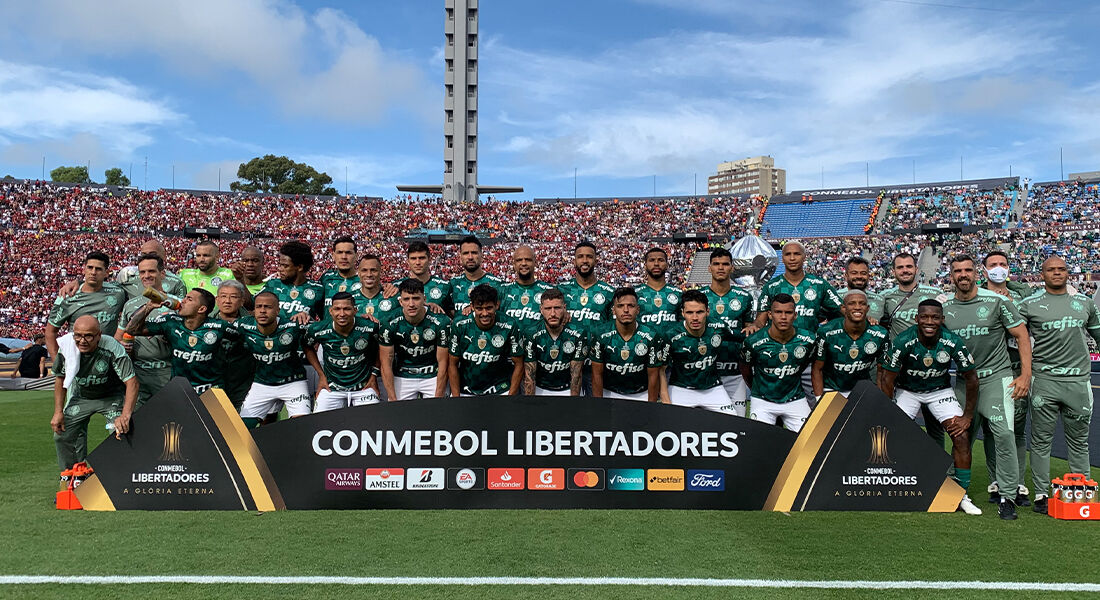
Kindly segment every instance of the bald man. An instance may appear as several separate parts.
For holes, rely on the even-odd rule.
[[[117,438],[128,432],[139,389],[132,363],[121,343],[102,333],[99,322],[90,314],[75,319],[72,333],[61,339],[62,350],[55,361],[54,412],[50,424],[53,431],[58,463],[61,470],[69,469],[74,464],[85,460],[87,453],[87,432],[89,420],[94,413],[105,415],[109,429],[113,428]],[[63,350],[68,344],[67,338],[71,338],[76,351],[72,354]],[[71,363],[76,358],[79,364]]]
[[[535,273],[539,263],[531,247],[526,245],[519,245],[513,253],[513,266],[515,277],[514,281],[502,287],[500,313],[517,328],[525,339],[529,339],[541,326],[542,318],[540,308],[542,293],[554,286],[535,278]]]
[[[236,279],[243,284],[251,296],[253,296],[263,290],[265,284],[264,259],[259,249],[254,246],[247,246],[241,252],[239,260],[230,267]],[[250,297],[245,302],[246,306],[251,304]]]

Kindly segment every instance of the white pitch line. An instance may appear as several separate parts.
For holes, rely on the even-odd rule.
[[[1100,583],[1009,582],[1005,581],[930,581],[800,580],[680,578],[574,577],[337,577],[311,576],[269,576],[178,575],[128,576],[62,576],[40,575],[0,575],[0,585],[69,584],[131,585],[136,584],[176,584],[321,585],[384,586],[390,585],[413,586],[427,585],[444,586],[502,586],[517,585],[540,586],[633,586],[835,589],[961,590],[1047,591],[1058,592],[1100,592]]]

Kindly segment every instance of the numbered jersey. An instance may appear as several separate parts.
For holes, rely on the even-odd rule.
[[[351,331],[346,337],[337,332],[331,318],[310,325],[305,336],[305,346],[318,346],[322,348],[321,364],[330,389],[334,391],[352,391],[362,389],[370,377],[378,358],[378,343],[376,335],[376,324],[371,320],[358,316],[354,321]]]
[[[600,334],[591,336],[589,355],[593,363],[603,364],[603,389],[625,395],[632,395],[647,391],[649,386],[647,369],[665,366],[667,359],[667,349],[663,340],[655,331],[643,325],[638,325],[634,333],[628,338],[624,339],[615,326],[611,325]]]
[[[961,301],[953,297],[942,305],[945,318],[944,326],[963,339],[975,361],[978,377],[983,378],[1011,370],[1012,364],[1006,341],[1007,330],[1024,323],[1023,319],[1015,305],[1010,299],[994,292],[979,288],[975,297],[967,301]]]
[[[523,285],[517,282],[512,282],[502,287],[501,294],[501,300],[500,313],[514,324],[527,339],[542,326],[542,316],[540,310],[542,292],[552,288],[551,284],[541,281],[536,281],[530,285]]]
[[[126,292],[119,286],[113,283],[106,282],[100,290],[95,292],[86,292],[79,289],[76,293],[64,298],[58,297],[54,302],[47,321],[50,325],[60,328],[75,321],[79,316],[93,315],[100,324],[101,332],[107,336],[113,336],[117,329],[121,313],[126,301]]]
[[[171,351],[173,376],[184,376],[192,386],[219,385],[223,384],[224,360],[223,345],[228,324],[221,320],[207,319],[195,330],[188,329],[185,325],[184,319],[174,312],[168,312],[147,320],[146,327],[150,332],[162,336]]]
[[[333,296],[340,292],[356,293],[361,286],[358,275],[353,275],[350,277],[344,277],[336,268],[330,268],[323,273],[318,282],[324,289],[324,306],[329,308]]]
[[[801,378],[802,373],[813,359],[813,353],[816,340],[814,334],[802,329],[796,329],[792,338],[786,342],[779,342],[771,337],[769,328],[764,328],[750,336],[745,341],[742,354],[744,363],[751,366],[753,374],[751,389],[751,395],[773,403],[786,403],[804,397]]]
[[[658,330],[679,320],[682,290],[676,287],[667,285],[658,290],[653,289],[649,284],[642,284],[634,287],[638,297],[639,311],[638,322]]]
[[[884,355],[888,341],[888,334],[885,328],[877,325],[870,326],[857,338],[853,338],[844,328],[845,319],[841,318],[829,322],[818,329],[815,353],[815,360],[823,362],[824,387],[841,392],[850,392],[860,380],[869,380],[871,371]]]
[[[534,383],[537,387],[548,390],[559,391],[570,389],[571,379],[571,365],[573,361],[583,361],[585,354],[585,341],[582,333],[567,325],[556,338],[543,326],[526,337],[524,362],[536,365]]]
[[[300,285],[289,285],[278,279],[270,279],[265,282],[264,290],[274,293],[279,301],[280,319],[288,319],[295,315],[303,312],[308,313],[311,318],[320,318],[324,313],[324,289],[319,283],[312,281],[307,281]]]
[[[449,348],[450,338],[450,320],[445,315],[428,312],[422,321],[416,324],[411,323],[402,315],[391,319],[380,331],[379,345],[393,348],[393,372],[396,377],[420,379],[435,377],[438,371],[437,348]]]
[[[707,322],[701,335],[697,337],[689,333],[683,323],[674,323],[667,326],[664,333],[667,340],[668,348],[667,371],[668,385],[691,389],[702,390],[717,387],[721,384],[717,360],[724,342],[737,342],[745,339],[739,329],[734,329],[725,321]]]
[[[489,284],[500,292],[503,286],[503,282],[498,278],[485,272],[479,279],[472,281],[467,278],[464,274],[453,278],[449,282],[449,294],[453,307],[454,313],[457,319],[465,308],[470,305],[469,294],[476,286],[483,284]]]
[[[522,357],[523,353],[520,336],[511,323],[498,320],[490,329],[482,330],[476,323],[474,317],[470,315],[452,322],[449,353],[459,359],[458,368],[463,394],[474,395],[502,394],[508,392],[514,367],[513,358]]]
[[[708,286],[702,290],[708,300],[709,313],[708,321],[725,321],[730,327],[739,331],[755,318],[755,300],[751,294],[739,288],[732,287],[724,294],[720,295]],[[731,339],[725,339],[718,354],[717,363],[719,376],[732,376],[740,374],[738,363],[741,357],[742,341]]]
[[[1034,339],[1033,354],[1033,372],[1038,376],[1063,378],[1075,380],[1088,380],[1090,376],[1091,362],[1085,337],[1087,333],[1100,343],[1100,309],[1091,299],[1081,294],[1051,294],[1045,291],[1041,291],[1021,301],[1019,305],[1020,311]]]
[[[941,328],[940,336],[931,347],[926,346],[919,340],[918,327],[914,325],[900,334],[892,341],[889,353],[883,363],[883,369],[898,373],[895,386],[909,392],[924,393],[951,387],[950,367],[953,361],[959,374],[975,370],[974,360],[962,338],[945,328]]]
[[[305,379],[305,370],[301,355],[302,342],[307,329],[292,321],[280,319],[273,333],[266,335],[260,331],[254,317],[242,317],[231,324],[227,331],[230,341],[241,346],[252,355],[255,363],[254,382],[264,385],[277,386]]]

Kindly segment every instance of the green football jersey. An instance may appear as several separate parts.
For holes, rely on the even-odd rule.
[[[925,285],[917,285],[912,294],[901,290],[896,286],[883,291],[882,295],[884,304],[884,314],[891,317],[889,332],[891,341],[902,332],[916,324],[917,309],[920,302],[927,299],[936,299],[943,293],[940,289]]]
[[[984,378],[1010,371],[1012,366],[1006,342],[1007,330],[1025,322],[1012,301],[996,293],[978,287],[978,296],[968,301],[960,301],[953,297],[943,304],[945,320],[944,326],[962,338],[975,361],[978,378]]]
[[[171,348],[173,376],[181,376],[186,378],[192,386],[219,385],[223,384],[224,362],[224,351],[223,346],[228,324],[221,320],[207,319],[195,330],[191,330],[186,327],[184,319],[174,312],[169,312],[147,321],[146,327],[149,331],[163,337]]]
[[[97,349],[89,354],[81,354],[77,374],[70,388],[69,403],[81,399],[93,400],[123,398],[125,393],[124,383],[134,377],[133,365],[122,344],[105,334],[100,339]],[[63,380],[66,372],[66,363],[63,353],[58,353],[54,366],[54,374]]]
[[[882,294],[868,290],[862,290],[866,294],[869,307],[866,318],[871,320],[880,321],[885,313],[885,300]],[[837,292],[842,304],[846,293],[849,291],[848,288],[842,288]]]
[[[643,283],[634,287],[638,297],[639,311],[638,322],[657,330],[664,328],[668,324],[673,323],[681,319],[680,308],[682,290],[674,286],[666,285],[659,290],[655,290],[647,284]]]
[[[459,275],[449,280],[449,295],[453,308],[455,317],[458,318],[466,307],[470,305],[469,296],[470,291],[475,287],[482,284],[488,284],[496,288],[499,293],[504,285],[502,280],[494,276],[484,272],[481,278],[472,281],[467,278],[465,274]]]
[[[254,379],[255,361],[251,353],[239,345],[235,344],[229,335],[223,335],[223,341],[222,352],[224,357],[223,366],[222,388],[234,403],[238,405],[243,401]],[[244,308],[240,308],[238,320],[250,315]],[[232,324],[219,316],[218,320],[227,328]]]
[[[540,307],[542,292],[552,288],[550,284],[537,280],[530,285],[523,285],[514,281],[503,286],[501,290],[501,302],[500,311],[502,315],[512,322],[526,338],[535,333],[542,325],[542,318]]]
[[[198,288],[203,289],[215,295],[219,286],[225,281],[234,279],[233,273],[229,268],[223,267],[219,267],[213,275],[206,275],[196,268],[181,269],[179,276],[187,291]]]
[[[365,295],[365,290],[359,289],[354,295],[355,302],[357,309],[357,315],[363,317],[373,316],[381,324],[387,323],[392,319],[401,315],[401,308],[398,295],[386,299],[380,289],[374,296],[369,297]]]
[[[890,349],[882,364],[883,368],[898,374],[895,384],[897,388],[912,392],[921,393],[929,392],[951,387],[950,367],[953,361],[959,374],[975,370],[974,360],[963,339],[948,329],[942,327],[940,336],[930,348],[921,343],[918,332],[918,327],[914,325],[900,334],[892,341]]]
[[[801,375],[813,359],[816,339],[810,331],[795,328],[793,337],[785,343],[774,340],[770,334],[770,327],[766,327],[749,336],[744,343],[742,359],[745,364],[751,366],[753,375],[750,396],[774,403],[786,403],[806,397],[802,386]]]
[[[92,292],[81,291],[79,287],[77,292],[65,298],[59,297],[55,300],[48,317],[48,323],[59,328],[67,324],[71,324],[80,316],[93,315],[100,324],[101,332],[107,336],[113,336],[118,327],[121,312],[126,302],[126,293],[119,285],[106,281],[100,291]]]
[[[1027,324],[1034,341],[1033,350],[1033,372],[1038,376],[1089,381],[1091,363],[1085,335],[1089,335],[1100,344],[1100,308],[1087,296],[1080,294],[1052,294],[1043,290],[1021,301],[1019,305],[1020,312]]]
[[[1007,297],[1019,311],[1019,303],[1027,296],[1031,295],[1030,286],[1016,282],[1008,282],[1007,287]],[[1019,372],[1022,366],[1019,351],[1018,343],[1014,337],[1006,334],[1006,342],[1008,349],[1009,358],[1014,372]]]
[[[581,286],[573,279],[558,286],[565,296],[566,308],[571,317],[570,324],[588,338],[591,346],[591,340],[604,331],[605,324],[613,322],[611,307],[614,288],[608,284],[599,281],[587,288]]]
[[[172,351],[165,339],[157,336],[139,336],[134,339],[130,355],[135,367],[146,369],[154,369],[167,367],[171,359]],[[124,329],[135,313],[150,301],[146,298],[140,295],[126,302],[122,310],[120,324]],[[159,307],[152,310],[147,316],[146,323],[154,321],[160,316],[172,311],[164,307]]]
[[[824,324],[817,332],[814,359],[824,363],[823,376],[825,388],[847,393],[852,390],[858,381],[869,380],[871,372],[884,355],[888,342],[888,331],[879,325],[868,326],[861,336],[854,339],[844,328],[845,319],[839,318]]]
[[[431,276],[427,282],[422,282],[425,290],[426,302],[440,306],[445,312],[452,312],[454,308],[450,293],[450,285],[448,281],[439,277]],[[399,287],[402,282],[410,277],[405,277],[395,282],[394,285]]]
[[[274,278],[266,281],[264,291],[273,292],[279,299],[280,319],[288,319],[297,314],[304,312],[308,313],[311,318],[322,318],[325,313],[324,308],[324,287],[317,282],[308,280],[298,286],[287,284],[279,279]]]
[[[393,318],[379,331],[379,342],[380,346],[393,347],[393,372],[396,377],[419,379],[425,379],[436,377],[438,372],[437,348],[450,348],[450,319],[442,314],[427,312],[423,320],[414,325],[405,318],[403,314]]]
[[[820,277],[806,273],[801,281],[796,285],[787,280],[785,274],[773,277],[762,288],[758,303],[760,312],[769,311],[772,299],[777,295],[784,293],[791,295],[795,302],[796,314],[795,327],[812,333],[816,332],[822,320],[834,318],[839,315],[841,300],[833,286]]]
[[[698,338],[688,332],[683,322],[669,324],[663,333],[667,342],[667,373],[668,385],[690,389],[701,390],[719,387],[721,383],[717,360],[724,342],[736,342],[744,339],[740,329],[733,329],[728,322],[723,320],[708,321],[702,333]]]
[[[321,365],[331,391],[352,391],[362,389],[371,376],[378,357],[377,325],[372,321],[363,317],[356,317],[351,331],[346,337],[337,332],[331,318],[309,325],[303,344],[310,347],[320,345],[322,349]]]
[[[347,292],[353,294],[360,289],[361,285],[358,275],[354,274],[350,277],[344,277],[336,268],[330,268],[323,273],[318,282],[324,289],[324,305],[326,308],[330,306],[332,297],[339,292]]]
[[[462,393],[468,395],[484,395],[503,394],[508,392],[514,367],[513,358],[522,358],[523,350],[520,336],[511,323],[498,320],[489,330],[482,330],[475,322],[473,315],[454,320],[451,326],[449,351],[451,355],[459,358],[458,366]]]
[[[170,272],[166,272],[161,287],[167,294],[176,298],[181,299],[185,296],[188,290],[180,277]],[[129,300],[140,296],[144,293],[145,287],[136,273],[136,267],[128,267],[135,269],[135,272],[127,277],[125,281],[121,281],[121,276],[117,283],[124,289]],[[212,291],[216,296],[216,290]]]
[[[639,324],[633,334],[627,339],[623,338],[616,326],[612,325],[599,334],[590,334],[589,353],[592,362],[603,364],[603,389],[621,394],[630,395],[648,391],[648,368],[658,368],[667,365],[667,348],[662,337],[649,327]]]
[[[558,391],[571,389],[571,373],[570,369],[572,361],[583,361],[585,354],[585,342],[583,334],[570,326],[564,327],[557,337],[553,336],[547,328],[543,325],[527,336],[525,340],[525,363],[536,365],[534,379],[534,385],[542,389]]]
[[[716,322],[720,320],[727,322],[731,327],[740,331],[755,318],[756,301],[751,294],[737,287],[731,287],[725,294],[719,295],[708,286],[702,289],[708,300],[709,313],[708,320]],[[717,358],[718,373],[720,377],[740,375],[738,364],[741,355],[742,341],[731,339],[724,339]]]
[[[305,380],[306,376],[301,351],[302,343],[307,328],[289,320],[280,319],[271,335],[264,335],[259,329],[254,317],[243,317],[232,323],[227,329],[227,335],[233,343],[238,344],[252,354],[255,364],[254,382],[264,385],[273,386],[283,385],[291,382]]]

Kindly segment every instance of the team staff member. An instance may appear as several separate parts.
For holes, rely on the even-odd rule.
[[[323,273],[318,281],[324,289],[325,305],[326,309],[331,303],[332,297],[341,292],[353,293],[359,286],[359,278],[357,272],[357,247],[354,239],[348,236],[342,236],[333,241],[331,253],[333,267],[328,269]]]
[[[471,302],[470,293],[475,287],[482,284],[487,284],[499,291],[503,284],[500,279],[485,272],[483,268],[482,243],[476,236],[466,236],[459,246],[459,258],[463,273],[449,280],[449,295],[454,307],[454,315],[456,320],[461,315],[469,315]]]
[[[511,324],[498,319],[499,295],[497,288],[487,282],[476,286],[470,293],[469,298],[472,314],[455,320],[451,326],[448,371],[452,396],[514,395],[519,393],[523,375],[523,350],[519,332]]]
[[[541,322],[537,329],[525,338],[524,368],[525,372],[524,385],[525,395],[535,395],[578,396],[581,390],[581,371],[586,350],[584,336],[574,328],[565,324],[566,313],[564,296],[560,290],[553,288],[541,293],[540,304]]]
[[[234,278],[233,270],[219,266],[220,251],[216,243],[208,239],[197,242],[193,256],[195,268],[182,269],[179,275],[187,290],[201,288],[214,293],[223,281]]]
[[[7,353],[22,352],[16,368],[12,370],[11,377],[35,378],[46,377],[48,370],[46,365],[49,354],[45,347],[45,335],[40,333],[34,336],[33,343],[16,350],[9,350]]]
[[[132,360],[136,376],[139,382],[139,393],[136,408],[140,408],[155,394],[168,383],[172,376],[172,351],[165,339],[160,337],[143,337],[127,342],[124,338],[124,328],[141,308],[149,303],[149,299],[139,293],[126,302],[120,315],[123,326],[117,329],[114,336],[116,340],[122,342]],[[162,284],[165,280],[165,273],[162,259],[156,254],[146,254],[139,257],[137,263],[138,275],[137,279],[144,289],[151,289],[162,294],[167,294]],[[153,314],[160,315],[170,310],[158,304],[154,304]]]
[[[1065,260],[1055,256],[1047,259],[1042,265],[1043,289],[1020,302],[1020,311],[1034,340],[1033,353],[1031,460],[1034,489],[1034,511],[1046,514],[1050,483],[1050,453],[1057,420],[1061,417],[1067,445],[1070,471],[1090,476],[1090,457],[1088,440],[1093,401],[1090,385],[1091,365],[1085,335],[1091,336],[1100,345],[1100,308],[1084,294],[1070,294],[1067,289],[1068,270]]]
[[[789,294],[779,292],[770,301],[768,312],[764,317],[770,325],[749,336],[744,343],[741,364],[742,375],[750,387],[751,395],[749,403],[750,418],[774,425],[780,420],[786,429],[799,432],[810,414],[811,408],[802,387],[802,374],[813,359],[815,340],[814,334],[794,326],[797,318],[795,299]]]
[[[253,381],[255,366],[252,354],[238,347],[234,349],[223,334],[223,380],[222,387],[234,407],[239,411]],[[250,315],[243,305],[246,297],[252,299],[244,281],[230,280],[222,283],[219,287],[215,302],[216,318],[228,325],[243,317]]]
[[[314,412],[320,412],[354,406],[379,403],[376,377],[373,372],[378,362],[378,348],[376,336],[377,323],[366,318],[356,316],[356,308],[352,294],[343,290],[333,295],[328,311],[330,318],[310,325],[305,336],[304,349],[306,358],[319,374],[318,389]],[[319,346],[324,349],[320,358],[315,348]]]
[[[889,353],[883,364],[882,390],[911,418],[915,418],[922,405],[928,406],[934,418],[942,424],[951,438],[955,470],[953,476],[964,490],[969,489],[971,470],[969,432],[978,398],[979,383],[973,358],[962,338],[944,327],[943,306],[937,300],[927,299],[918,304],[917,325],[904,331],[893,340]],[[965,379],[965,407],[960,404],[951,385],[950,369],[954,362],[959,377]],[[969,514],[978,516],[982,513],[965,494],[958,508]]]
[[[546,282],[536,279],[535,274],[537,260],[533,251],[529,246],[519,245],[513,254],[514,281],[502,287],[501,292],[501,312],[516,325],[526,339],[541,327],[542,319],[540,308],[542,294],[553,287]]]
[[[614,291],[612,295],[614,325],[597,335],[591,337],[589,352],[592,365],[592,396],[652,402],[668,401],[661,397],[660,370],[666,363],[664,344],[658,333],[643,325],[637,324],[638,308],[637,295],[633,288],[623,287]]]
[[[215,297],[204,289],[197,288],[188,292],[180,303],[179,311],[156,311],[158,304],[149,302],[138,310],[128,324],[126,332],[133,336],[160,336],[171,350],[171,373],[173,377],[185,377],[197,393],[202,393],[213,387],[222,385],[224,368],[223,347],[227,323],[208,317],[215,307]]]
[[[717,360],[718,354],[724,341],[740,341],[744,339],[743,331],[732,328],[728,321],[720,320],[713,321],[708,319],[709,308],[706,295],[697,290],[689,290],[683,293],[681,308],[682,322],[673,322],[665,327],[664,334],[667,341],[667,395],[671,404],[689,407],[701,407],[713,411],[733,415],[737,414],[735,406],[722,386],[718,373]]]
[[[683,293],[681,289],[667,284],[666,279],[668,264],[667,252],[663,248],[655,247],[648,250],[644,256],[643,268],[644,274],[643,283],[634,287],[638,295],[639,313],[638,322],[659,331],[667,324],[675,322],[680,316],[680,300]]]
[[[812,367],[813,393],[819,398],[829,390],[848,394],[859,381],[870,381],[872,372],[886,350],[888,334],[885,328],[878,325],[871,325],[868,319],[869,303],[866,293],[857,288],[846,290],[843,296],[842,312],[845,317],[828,322],[818,330]]]
[[[323,313],[324,301],[324,288],[317,282],[308,280],[307,275],[314,265],[312,250],[307,244],[297,241],[290,241],[280,246],[278,264],[278,277],[267,281],[264,289],[278,297],[281,319],[295,319],[300,323],[304,324],[311,320],[320,318]]]
[[[847,287],[837,292],[843,299],[849,290],[858,290],[864,292],[868,305],[866,318],[874,324],[878,324],[882,319],[885,313],[884,299],[882,295],[874,292],[869,289],[871,274],[869,262],[860,256],[854,256],[847,260],[844,273]]]
[[[415,278],[406,278],[399,286],[401,313],[383,326],[380,331],[379,344],[380,365],[383,384],[389,400],[409,400],[421,397],[445,397],[448,384],[450,320],[442,313],[427,311],[424,284]]]
[[[959,255],[950,260],[950,278],[955,287],[955,295],[944,304],[945,326],[963,339],[974,360],[979,386],[975,418],[969,434],[972,443],[977,435],[978,428],[983,422],[990,432],[987,440],[994,443],[997,453],[996,470],[991,480],[1007,493],[999,498],[999,517],[1010,521],[1016,518],[1016,503],[1026,501],[1028,496],[1017,493],[1020,477],[1016,457],[1014,426],[1014,406],[1016,398],[1027,398],[1031,377],[1031,350],[1026,326],[1014,304],[1008,298],[978,287],[976,263],[969,255]],[[1022,344],[1023,374],[1014,379],[1005,339],[1010,335]],[[956,379],[956,397],[962,394],[962,382]]]
[[[61,352],[55,360],[54,411],[50,424],[53,431],[58,463],[61,470],[70,469],[74,463],[85,461],[87,453],[87,432],[89,420],[94,413],[103,414],[114,428],[116,438],[129,431],[131,415],[135,407],[139,384],[134,374],[131,361],[121,344],[108,335],[102,334],[99,321],[91,315],[82,315],[75,320],[71,335],[74,352]],[[78,362],[70,364],[66,354]]]
[[[48,317],[45,330],[46,346],[52,358],[56,359],[58,348],[57,338],[60,328],[75,321],[79,316],[92,315],[99,321],[102,332],[112,337],[117,329],[120,315],[126,301],[126,292],[118,285],[105,281],[108,275],[109,257],[102,252],[94,251],[87,255],[83,268],[84,281],[73,295],[65,297],[59,296],[55,301]]]
[[[732,254],[724,248],[718,248],[712,251],[709,259],[710,285],[703,290],[710,308],[709,321],[726,321],[733,329],[742,329],[754,320],[756,307],[755,298],[747,292],[731,284],[732,264]],[[723,386],[734,407],[735,414],[744,417],[746,413],[748,394],[748,388],[738,366],[742,349],[742,342],[726,338],[720,347],[717,360],[718,373]]]

